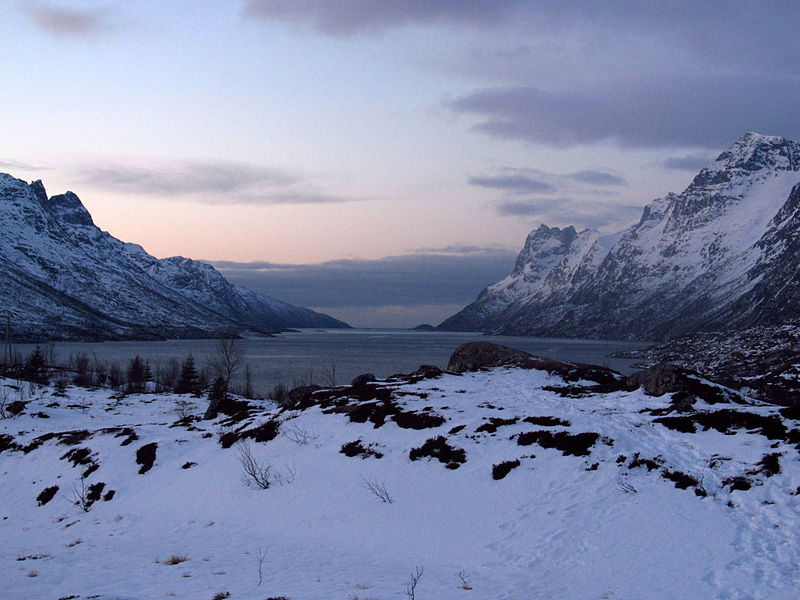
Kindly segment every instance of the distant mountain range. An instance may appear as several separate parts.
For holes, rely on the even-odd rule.
[[[510,275],[482,291],[477,300],[439,325],[439,330],[472,330],[498,334],[623,339],[663,340],[698,331],[712,332],[779,324],[800,315],[800,143],[785,138],[747,133],[694,178],[682,194],[671,194],[647,204],[638,223],[621,232],[607,236],[590,229],[579,232],[572,226],[562,229],[543,225],[530,233]]]
[[[291,305],[230,283],[211,265],[181,257],[158,259],[150,255],[140,246],[120,241],[94,225],[92,218],[77,196],[70,192],[49,198],[41,181],[30,184],[6,174],[0,174],[0,217],[4,226],[0,230],[0,312],[10,311],[13,316],[14,337],[16,341],[153,339],[210,337],[223,329],[265,334],[296,327],[349,327],[346,323],[309,309]]]

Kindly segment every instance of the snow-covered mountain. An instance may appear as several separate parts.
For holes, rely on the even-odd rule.
[[[122,242],[94,225],[92,218],[77,196],[70,193],[48,197],[41,180],[30,184],[6,174],[0,174],[0,216],[3,226],[0,232],[0,309],[12,312],[15,339],[156,339],[172,337],[207,337],[224,328],[267,333],[290,327],[344,327],[348,325],[326,315],[288,304],[231,284],[210,265],[180,257],[156,259],[138,245]]]
[[[406,377],[318,391],[292,410],[254,403],[229,416],[200,420],[208,401],[187,396],[149,394],[121,396],[108,390],[33,388],[0,379],[1,398],[23,405],[22,413],[0,421],[0,594],[1,598],[143,600],[152,598],[298,600],[419,598],[440,600],[625,599],[671,600],[744,599],[795,600],[800,586],[798,421],[799,411],[737,399],[706,384],[698,399],[675,393],[654,397],[616,385],[594,394],[587,369],[565,379],[554,360],[530,368],[502,368],[430,378]]]
[[[438,326],[448,330],[480,330],[500,334],[633,339],[663,339],[697,331],[721,331],[757,325],[772,325],[800,315],[800,185],[800,143],[785,138],[748,133],[698,174],[684,192],[657,199],[644,208],[640,222],[615,235],[602,235],[595,231],[541,227],[530,234],[511,275],[484,290],[475,302]]]

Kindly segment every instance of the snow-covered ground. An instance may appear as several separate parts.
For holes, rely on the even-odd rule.
[[[321,404],[286,412],[265,404],[237,423],[227,418],[176,422],[181,410],[203,415],[205,399],[148,394],[111,397],[110,391],[69,388],[63,398],[47,387],[32,392],[5,387],[7,400],[30,399],[23,414],[0,421],[0,599],[231,599],[354,600],[413,598],[417,600],[538,599],[792,599],[800,597],[800,500],[796,421],[778,415],[778,406],[696,403],[695,410],[748,414],[750,430],[684,432],[686,420],[657,422],[663,415],[641,411],[670,407],[669,395],[654,399],[634,390],[567,398],[543,386],[565,386],[564,381],[541,370],[501,369],[408,382],[380,382],[365,389],[323,393]],[[246,447],[260,466],[272,465],[270,488],[261,490],[242,482],[242,449]],[[448,464],[427,456],[411,461],[410,452],[436,436],[445,437]],[[84,485],[106,484],[87,512],[72,503],[93,463]],[[138,449],[157,443],[153,467],[136,463]],[[357,440],[374,454],[345,456],[341,446]],[[516,460],[521,462],[501,479],[493,479],[493,465]],[[688,489],[679,489],[664,473],[689,475]],[[745,476],[752,488],[732,491],[731,477]],[[36,498],[51,485],[60,489],[42,506]],[[366,484],[386,490],[392,502],[382,501]],[[251,438],[223,448],[221,443],[243,435]],[[422,573],[414,590],[409,589],[414,572]]]

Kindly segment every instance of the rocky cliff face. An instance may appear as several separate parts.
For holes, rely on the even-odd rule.
[[[265,334],[289,327],[341,327],[347,325],[326,315],[291,305],[231,284],[210,265],[179,257],[158,260],[137,245],[124,243],[96,227],[76,194],[70,193],[48,197],[40,180],[31,184],[0,173],[0,215],[3,225],[0,235],[0,309],[12,312],[16,339],[161,339],[171,337],[208,337],[224,327]]]
[[[698,174],[684,192],[657,199],[644,208],[640,222],[614,236],[602,236],[589,230],[576,234],[572,227],[562,230],[542,226],[530,235],[511,276],[481,292],[478,300],[440,325],[441,329],[471,329],[503,334],[659,340],[697,331],[720,331],[756,325],[773,325],[800,315],[800,284],[796,278],[800,255],[800,144],[785,138],[748,133]]]

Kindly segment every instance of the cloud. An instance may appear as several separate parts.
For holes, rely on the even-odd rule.
[[[664,168],[675,170],[683,170],[695,172],[709,165],[713,160],[713,158],[702,154],[691,154],[691,155],[668,157],[659,164]]]
[[[598,229],[613,225],[616,229],[622,223],[628,222],[632,224],[642,212],[642,206],[636,205],[610,203],[571,197],[547,197],[543,198],[532,198],[523,200],[511,199],[502,200],[494,204],[495,211],[502,216],[527,218],[532,226],[541,223],[558,226],[574,225],[578,229],[587,228]]]
[[[187,199],[208,204],[324,204],[347,202],[360,199],[321,192],[309,188],[300,177],[280,169],[220,161],[174,161],[159,166],[120,164],[108,164],[96,166],[84,165],[77,170],[77,174],[82,183],[121,193],[154,196],[164,200],[175,199]]]
[[[595,185],[608,186],[623,186],[627,185],[626,180],[616,175],[607,172],[594,170],[585,170],[565,175],[568,178],[583,183],[587,183]]]
[[[560,147],[612,142],[627,147],[689,147],[716,148],[728,145],[747,131],[800,135],[800,115],[796,110],[795,99],[800,91],[800,80],[794,77],[774,76],[727,77],[710,75],[704,77],[665,78],[648,81],[605,81],[599,85],[582,90],[552,91],[530,86],[513,86],[479,90],[450,102],[449,106],[455,113],[474,115],[481,119],[472,130],[497,138],[514,139]]]
[[[266,21],[278,21],[308,26],[327,35],[346,36],[362,33],[372,33],[409,25],[451,24],[487,27],[494,25],[506,18],[515,6],[524,4],[523,0],[494,0],[490,3],[483,0],[393,0],[386,2],[370,0],[247,0],[244,10],[246,16]]]
[[[293,303],[316,307],[361,307],[404,306],[411,307],[450,304],[466,304],[473,301],[484,287],[505,277],[512,269],[518,250],[491,248],[474,248],[459,253],[421,252],[372,260],[361,259],[339,260],[307,265],[277,264],[266,262],[243,263],[219,261],[211,261],[230,281]]]
[[[553,193],[557,189],[551,184],[522,175],[507,175],[505,176],[483,177],[472,177],[468,180],[470,185],[508,191],[514,193]]]
[[[501,215],[506,216],[527,216],[540,215],[556,206],[574,204],[575,198],[560,198],[535,199],[523,200],[506,200],[498,202],[495,206],[496,211]]]
[[[24,7],[29,16],[38,27],[50,34],[61,37],[69,37],[80,38],[93,37],[109,27],[107,11],[94,9],[57,8],[38,2],[28,2]]]
[[[499,246],[481,246],[462,244],[452,244],[447,246],[437,247],[418,248],[409,251],[409,254],[452,254],[459,255],[482,254],[488,255],[494,253],[506,254],[509,249]]]
[[[12,159],[7,159],[5,160],[0,160],[0,169],[8,169],[26,171],[39,171],[52,170],[52,167],[50,167],[39,165],[32,165],[32,164]]]

